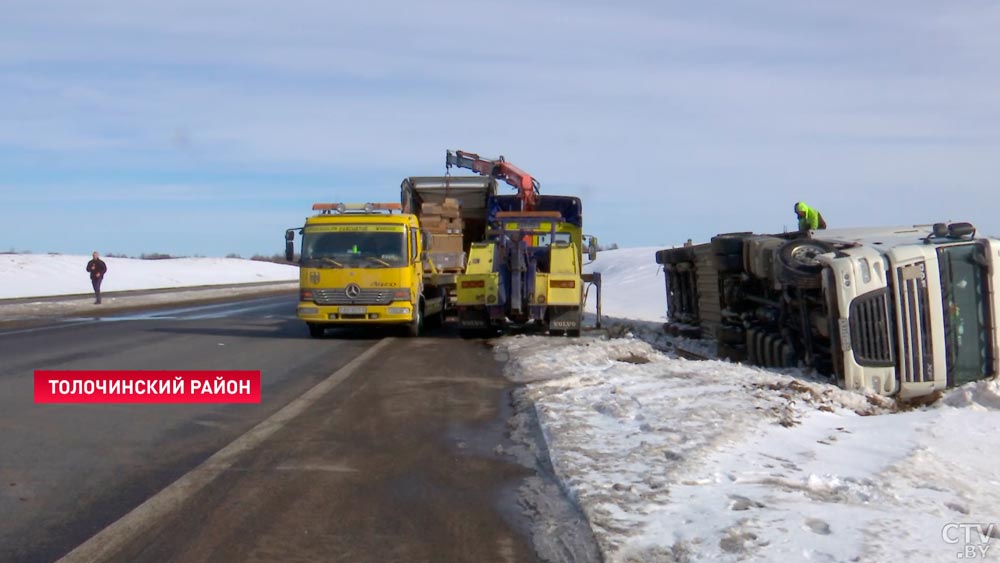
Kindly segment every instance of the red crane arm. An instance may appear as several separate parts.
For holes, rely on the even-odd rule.
[[[447,150],[446,161],[446,167],[456,166],[472,170],[482,175],[501,179],[518,190],[518,196],[522,202],[522,210],[529,211],[534,209],[539,191],[539,183],[531,175],[505,160],[502,155],[496,160],[482,158],[477,154],[458,150],[454,152]]]

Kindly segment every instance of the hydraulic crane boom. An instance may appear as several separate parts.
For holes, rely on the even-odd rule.
[[[481,158],[478,154],[457,150],[453,152],[449,150],[446,155],[446,165],[448,169],[454,166],[471,170],[485,176],[490,176],[503,180],[517,190],[522,203],[522,210],[529,211],[534,209],[540,189],[539,182],[526,172],[506,161],[502,155],[496,160]]]

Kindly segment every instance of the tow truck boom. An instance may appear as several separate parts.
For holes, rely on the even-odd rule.
[[[446,166],[449,170],[452,166],[472,170],[482,175],[500,179],[517,189],[519,198],[521,199],[523,211],[530,211],[534,210],[540,190],[539,182],[526,172],[508,162],[501,156],[495,160],[482,158],[478,154],[457,150],[453,152],[449,150],[446,155]]]

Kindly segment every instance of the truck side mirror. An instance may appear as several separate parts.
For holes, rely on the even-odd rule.
[[[432,250],[433,244],[433,237],[431,233],[424,229],[422,229],[421,234],[423,241],[423,250],[428,251]]]
[[[287,262],[292,262],[294,258],[294,237],[295,235],[294,230],[288,229],[290,230],[286,230],[285,237],[285,258]]]
[[[588,248],[588,259],[591,261],[595,261],[597,256],[598,251],[596,237],[591,236],[589,239]]]

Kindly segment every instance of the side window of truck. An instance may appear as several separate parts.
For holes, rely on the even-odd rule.
[[[419,230],[411,227],[410,232],[410,250],[411,260],[415,261],[419,258],[418,253],[418,242]]]

